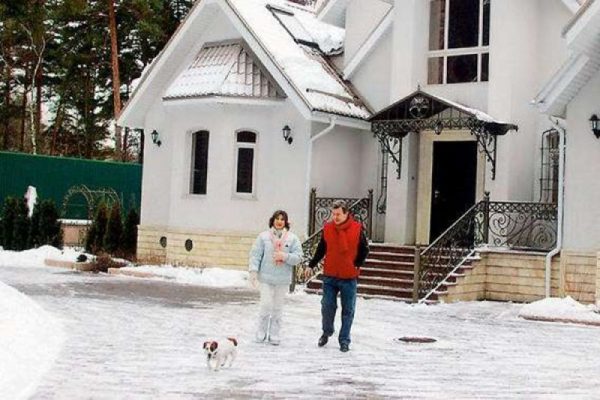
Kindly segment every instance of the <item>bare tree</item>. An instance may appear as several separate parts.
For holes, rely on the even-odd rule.
[[[120,80],[118,56],[117,33],[116,19],[114,5],[114,0],[108,0],[109,24],[111,44],[111,60],[112,72],[113,94],[113,102],[115,125],[115,155],[117,159],[123,159],[126,152],[126,143],[122,141],[121,132],[121,127],[116,124],[121,111],[120,86]]]

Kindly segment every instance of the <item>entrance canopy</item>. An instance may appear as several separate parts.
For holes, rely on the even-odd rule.
[[[480,151],[484,152],[491,165],[492,180],[495,178],[496,162],[496,140],[497,136],[505,135],[509,130],[519,130],[516,125],[495,120],[490,116],[481,111],[432,95],[418,89],[417,91],[382,110],[371,118],[373,132],[380,142],[386,152],[390,154],[397,166],[398,179],[400,178],[401,166],[402,139],[410,133],[418,134],[424,130],[429,130],[439,135],[445,130],[469,130],[474,135],[478,142]]]

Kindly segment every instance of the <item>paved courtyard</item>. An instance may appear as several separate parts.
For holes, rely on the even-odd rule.
[[[2,267],[0,271],[0,280],[29,296],[61,322],[67,334],[65,343],[51,371],[42,378],[33,399],[393,399],[495,399],[514,398],[597,399],[600,392],[600,328],[524,321],[518,318],[519,305],[488,302],[416,307],[400,303],[376,300],[358,300],[352,349],[347,355],[339,352],[335,339],[324,348],[317,348],[316,341],[319,335],[319,296],[296,294],[288,297],[285,312],[284,341],[277,347],[252,342],[258,294],[245,289],[219,289],[132,278],[85,274],[48,268],[20,268]],[[239,356],[232,368],[214,372],[207,370],[201,346],[205,339],[232,335],[240,339]],[[430,344],[405,344],[393,340],[402,336],[426,336],[436,338],[437,342]]]

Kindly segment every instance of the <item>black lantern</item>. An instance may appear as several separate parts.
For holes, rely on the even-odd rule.
[[[283,139],[291,145],[293,141],[292,133],[291,132],[291,128],[287,125],[285,125],[282,129]]]
[[[161,146],[162,143],[160,139],[159,138],[159,133],[155,130],[153,130],[151,134],[152,142],[158,146]]]
[[[596,138],[600,139],[600,120],[596,114],[595,114],[590,117],[590,125],[593,133],[596,137]]]

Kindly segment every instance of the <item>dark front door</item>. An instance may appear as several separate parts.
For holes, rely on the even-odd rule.
[[[430,228],[430,243],[442,233],[475,203],[477,163],[477,142],[472,141],[450,142],[441,142],[434,142],[433,151],[432,196]]]

